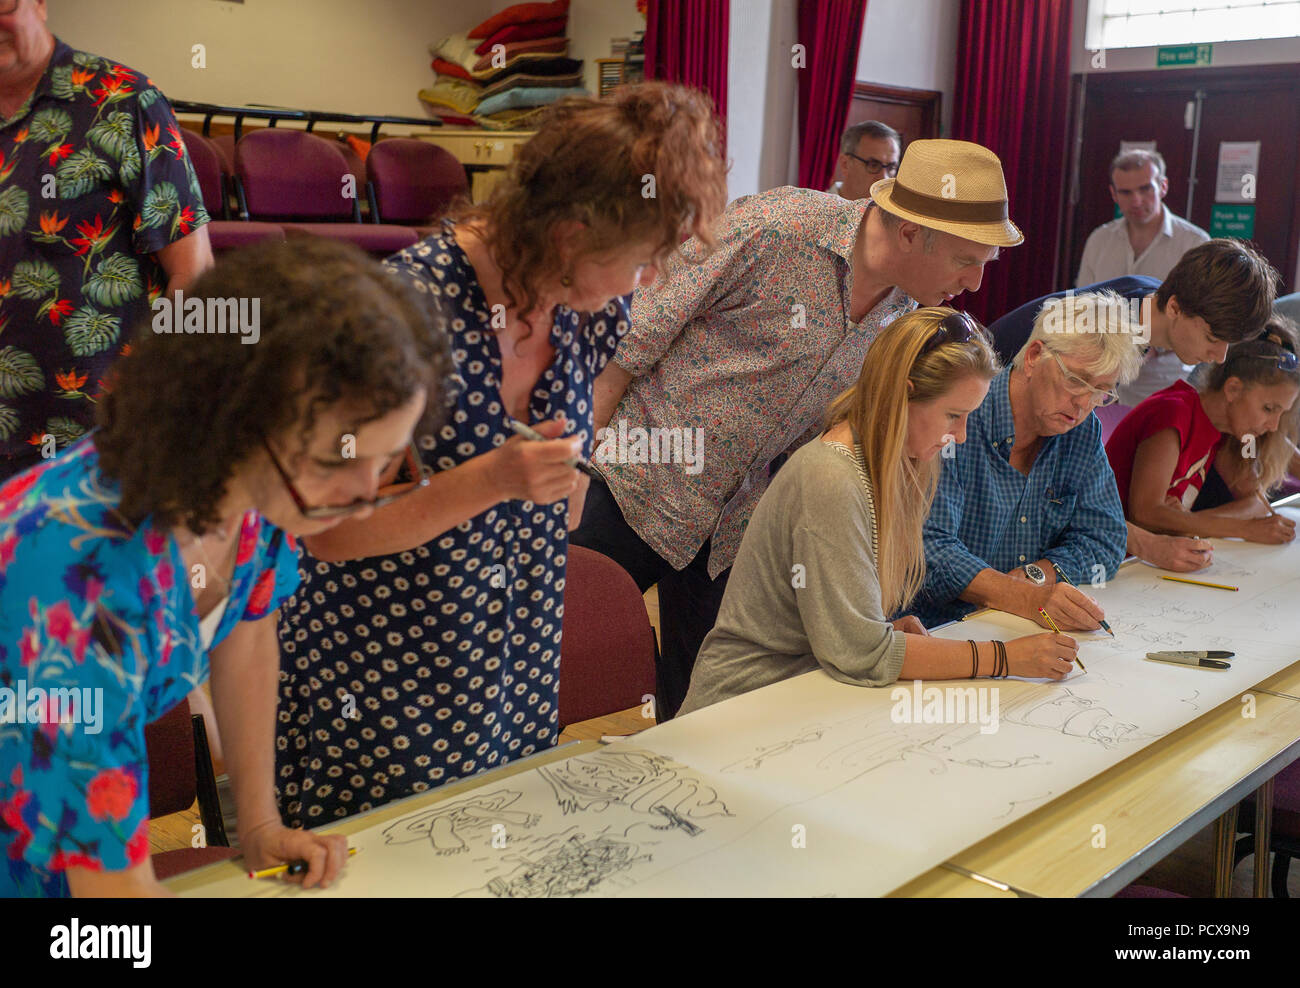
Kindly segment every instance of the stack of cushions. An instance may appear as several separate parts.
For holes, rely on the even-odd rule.
[[[527,127],[548,105],[570,94],[585,95],[582,60],[568,58],[568,40],[565,36],[569,0],[556,0],[550,3],[522,3],[505,9],[465,34],[453,35],[431,47],[436,78],[434,85],[420,92],[420,98],[446,123],[501,129]]]

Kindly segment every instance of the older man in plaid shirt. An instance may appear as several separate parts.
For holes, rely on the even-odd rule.
[[[1104,614],[1097,602],[1070,582],[1086,586],[1112,577],[1125,556],[1127,529],[1116,483],[1101,438],[1101,425],[1091,409],[1117,401],[1116,386],[1135,378],[1141,366],[1140,327],[1129,321],[1123,299],[1111,292],[1096,292],[1048,301],[1038,313],[1031,335],[1011,364],[994,379],[983,403],[968,417],[967,440],[945,459],[935,499],[924,530],[926,580],[912,611],[927,626],[954,620],[982,605],[1020,615],[1048,627],[1038,608],[1044,608],[1062,629],[1097,629]],[[1090,327],[1087,331],[1071,332],[1074,325]]]
[[[595,387],[598,461],[606,483],[593,482],[574,542],[615,558],[644,590],[658,584],[663,653],[659,670],[659,717],[671,717],[685,696],[697,650],[716,618],[729,570],[752,512],[782,458],[817,434],[830,401],[857,379],[867,347],[883,327],[918,304],[938,305],[980,287],[984,265],[1024,238],[1009,220],[1005,184],[997,157],[978,145],[955,141],[916,141],[907,149],[896,177],[874,183],[870,200],[848,201],[808,189],[780,188],[735,201],[717,224],[712,253],[693,240],[657,282],[633,297],[632,327]],[[692,458],[680,461],[690,439]]]

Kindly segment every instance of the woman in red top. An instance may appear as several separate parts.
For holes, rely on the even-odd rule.
[[[1300,389],[1296,328],[1290,321],[1274,315],[1260,338],[1231,346],[1223,364],[1211,367],[1196,387],[1181,381],[1145,399],[1121,422],[1106,444],[1129,525],[1129,551],[1151,562],[1145,550],[1152,532],[1242,538],[1249,541],[1278,544],[1294,539],[1295,523],[1270,511],[1264,498],[1285,478],[1296,430],[1295,408]],[[1212,507],[1200,495],[1208,477],[1217,473],[1231,495]],[[1198,541],[1204,565],[1210,561],[1210,544]]]

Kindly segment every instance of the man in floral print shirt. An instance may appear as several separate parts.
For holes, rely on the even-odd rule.
[[[807,189],[779,188],[735,200],[714,227],[717,248],[709,251],[692,238],[649,288],[638,289],[633,299],[631,328],[594,386],[595,459],[604,477],[591,483],[573,543],[613,557],[644,590],[658,585],[661,638],[656,715],[671,718],[685,697],[697,651],[716,620],[731,566],[753,510],[782,459],[821,432],[829,403],[857,380],[867,348],[882,328],[918,305],[944,305],[981,285],[984,265],[1024,238],[1008,217],[1007,193],[999,159],[988,149],[963,141],[917,140],[908,147],[896,176],[872,184],[870,198],[850,201]],[[694,459],[673,459],[691,437]]]
[[[48,32],[45,0],[0,0],[0,481],[74,441],[90,428],[106,370],[129,343],[130,333],[148,316],[152,299],[187,286],[212,260],[201,193],[175,118],[165,98],[144,75],[105,58],[72,49]]]

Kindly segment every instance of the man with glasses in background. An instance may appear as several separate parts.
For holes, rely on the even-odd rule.
[[[1116,387],[1136,375],[1142,358],[1126,300],[1112,293],[1086,293],[1062,298],[1042,307],[1028,341],[992,383],[983,404],[968,418],[966,444],[946,447],[938,489],[924,531],[926,580],[912,612],[928,627],[954,620],[980,607],[993,607],[1050,627],[1038,612],[1041,607],[1065,630],[1096,630],[1105,615],[1096,601],[1078,588],[1113,576],[1124,558],[1128,530],[1093,408],[1117,402]]]
[[[841,152],[837,160],[834,183],[828,191],[849,200],[863,199],[869,197],[872,184],[883,178],[896,176],[901,154],[901,135],[891,127],[876,121],[865,121],[851,126],[845,130],[841,142]]]

